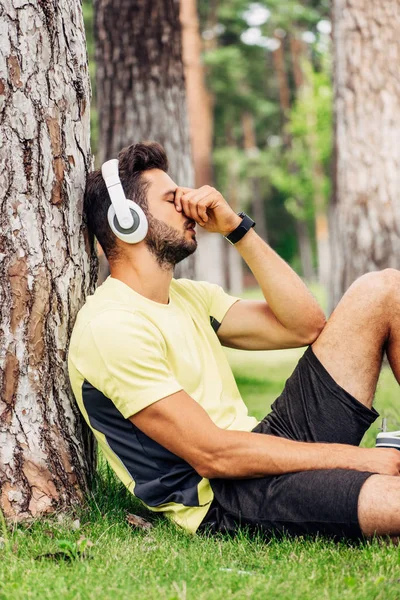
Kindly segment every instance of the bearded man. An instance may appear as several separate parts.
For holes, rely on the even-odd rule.
[[[378,415],[372,404],[384,352],[398,380],[400,376],[400,272],[391,269],[362,276],[351,286],[326,324],[322,310],[297,274],[258,236],[249,217],[234,212],[219,192],[208,185],[197,189],[182,188],[169,177],[167,156],[159,144],[152,142],[132,145],[119,152],[119,174],[126,196],[140,205],[148,220],[148,232],[144,240],[133,245],[117,239],[108,224],[109,195],[100,170],[89,174],[83,203],[88,227],[101,245],[110,263],[110,276],[86,302],[78,315],[69,347],[69,373],[75,397],[108,462],[130,491],[150,509],[162,513],[189,531],[235,532],[242,527],[265,534],[316,535],[355,539],[376,534],[396,536],[400,533],[400,454],[397,450],[358,447],[363,435]],[[221,346],[252,350],[309,346],[267,416],[260,422],[248,414]],[[197,249],[196,226],[230,239],[253,273],[266,300],[256,302],[230,296],[219,285],[173,278],[174,266]]]

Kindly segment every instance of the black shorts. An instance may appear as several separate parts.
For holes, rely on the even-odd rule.
[[[322,535],[338,539],[344,538],[355,539],[362,537],[357,514],[358,497],[363,484],[372,473],[341,469],[305,471],[253,479],[211,479],[210,483],[214,493],[214,499],[207,514],[200,527],[200,531],[224,532],[233,533],[242,527],[267,535]],[[282,393],[273,404],[270,412],[252,431],[300,441],[338,443],[359,445],[365,432],[379,415],[374,408],[370,410],[338,385],[326,370],[309,347],[288,380]]]

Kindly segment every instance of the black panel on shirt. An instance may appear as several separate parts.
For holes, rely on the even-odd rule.
[[[82,386],[82,399],[92,427],[105,435],[108,444],[121,461],[135,482],[134,494],[146,504],[153,507],[169,502],[181,504],[188,506],[199,506],[197,486],[202,479],[192,467],[182,459],[169,451],[146,435],[129,420],[124,418],[111,400],[85,380]]]
[[[210,316],[210,321],[211,325],[216,333],[221,324],[215,317]]]

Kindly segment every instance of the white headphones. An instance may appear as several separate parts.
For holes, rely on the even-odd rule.
[[[140,242],[145,238],[148,230],[148,221],[141,207],[133,201],[126,198],[119,176],[118,165],[118,159],[113,159],[104,163],[101,169],[103,178],[106,184],[111,201],[107,216],[110,228],[117,237],[124,242],[132,244]]]

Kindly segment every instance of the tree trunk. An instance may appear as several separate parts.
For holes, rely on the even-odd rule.
[[[279,93],[283,135],[283,143],[287,150],[290,150],[292,146],[292,137],[287,128],[287,122],[289,117],[290,107],[290,92],[288,79],[286,69],[283,42],[284,38],[276,33],[275,36],[280,42],[279,46],[273,53],[273,59],[279,85]],[[303,276],[308,279],[314,280],[314,271],[312,263],[312,249],[310,236],[307,225],[304,221],[296,220],[296,230]],[[303,77],[298,60],[293,62],[293,70],[295,82],[297,88],[301,86],[303,82]],[[298,166],[292,161],[289,168],[292,173],[297,172]],[[298,205],[301,205],[299,198],[295,198]]]
[[[332,259],[330,298],[331,309],[335,306],[345,291],[356,278],[366,272],[387,267],[400,268],[400,205],[398,196],[400,188],[400,91],[397,65],[400,54],[400,17],[399,0],[377,0],[370,2],[359,0],[334,0],[334,4],[335,102],[335,149],[334,190],[331,209],[331,237]]]
[[[257,233],[266,243],[268,240],[266,221],[266,215],[264,199],[261,189],[261,182],[259,177],[250,173],[248,176],[250,186],[251,198],[251,205],[252,215],[257,225]],[[242,115],[242,123],[244,146],[245,152],[250,159],[253,155],[255,159],[259,154],[259,150],[256,139],[254,122],[254,118],[252,114],[248,112],[244,112]]]
[[[1,35],[0,54],[0,188],[2,192],[0,224],[0,507],[6,516],[18,520],[46,513],[81,501],[94,465],[93,438],[86,429],[70,390],[67,371],[67,347],[77,311],[94,288],[97,266],[93,241],[84,235],[81,218],[83,193],[86,175],[91,166],[89,109],[90,89],[84,29],[80,1],[73,0],[57,3],[43,0],[39,3],[22,3],[16,0],[3,0],[0,20]]]
[[[202,48],[202,42],[200,34],[196,0],[183,0],[180,6],[180,17],[182,28],[182,43],[184,70],[185,74],[191,146],[195,173],[195,186],[213,185],[212,153],[213,131],[212,99],[206,88],[204,69],[201,58]],[[224,257],[224,240],[219,234],[211,234],[197,227],[198,248],[196,254],[195,275],[197,280],[205,280],[225,286]]]
[[[232,245],[227,242],[227,253],[226,257],[228,281],[228,288],[231,294],[241,296],[243,292],[244,284],[244,262],[238,250]],[[227,200],[234,211],[239,213],[240,209],[240,202],[238,196],[239,179],[238,174],[238,167],[235,161],[233,159],[228,166],[228,189]],[[233,135],[231,135],[231,131],[229,131],[227,137],[227,146],[233,145]]]
[[[308,133],[306,140],[311,161],[311,167],[313,176],[315,228],[315,232],[317,247],[318,281],[326,288],[328,287],[330,274],[330,254],[328,232],[327,209],[323,191],[324,181],[323,166],[319,160],[316,136],[317,120],[317,116],[315,113],[314,104],[311,97],[311,101],[308,104],[309,109],[307,113],[307,127]],[[313,94],[310,81],[307,81],[307,76],[304,75],[301,63],[304,52],[305,43],[295,37],[291,37],[290,42],[295,84],[298,96],[308,94],[309,96]],[[309,238],[308,230],[305,222],[303,228],[297,228],[298,232],[301,236],[306,234]],[[303,248],[304,257],[308,255],[308,251]],[[300,246],[306,241],[299,238]],[[311,244],[309,239],[307,243],[311,252]],[[311,265],[312,271],[312,280],[314,277],[314,271]],[[307,265],[304,262],[303,269]]]
[[[114,158],[123,147],[144,140],[156,140],[164,146],[170,162],[169,176],[179,185],[193,187],[194,177],[191,157],[182,56],[181,30],[179,18],[179,0],[94,0],[96,51],[96,81],[100,130],[98,166],[105,160]],[[194,254],[177,267],[176,274],[192,277],[194,273]]]
[[[296,219],[295,222],[300,255],[300,259],[302,267],[303,277],[308,281],[312,281],[315,277],[313,262],[311,242],[306,221],[298,219]]]

